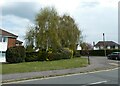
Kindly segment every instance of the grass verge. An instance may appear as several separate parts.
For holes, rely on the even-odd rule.
[[[13,64],[2,64],[2,74],[9,74],[18,73],[33,72],[44,71],[51,70],[66,69],[71,68],[84,67],[88,65],[87,59],[85,58],[73,58],[71,59],[61,60],[51,61],[37,62],[28,62]]]

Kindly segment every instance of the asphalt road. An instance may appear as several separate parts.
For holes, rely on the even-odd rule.
[[[15,82],[15,83],[13,82],[8,84],[81,84],[83,86],[89,86],[95,84],[93,85],[98,84],[118,84],[118,69],[111,69],[113,70],[108,70],[96,72],[86,73],[80,74],[76,74],[63,76],[53,77],[40,79],[36,79],[23,81]]]

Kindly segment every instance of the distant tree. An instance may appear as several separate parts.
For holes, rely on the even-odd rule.
[[[80,45],[83,51],[84,50],[92,50],[93,48],[91,44],[90,43],[82,42]]]
[[[26,45],[26,51],[33,51],[34,43],[35,34],[34,27],[29,27],[29,29],[26,33],[25,39]]]

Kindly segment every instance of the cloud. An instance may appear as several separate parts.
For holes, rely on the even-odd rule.
[[[12,2],[10,3],[6,6],[3,6],[2,9],[2,15],[13,15],[25,18],[27,18],[33,21],[34,19],[34,15],[35,17],[37,11],[36,7],[37,9],[36,5],[37,7],[36,3],[28,2],[13,2],[15,3]]]
[[[4,28],[9,30],[21,36],[20,37],[21,39],[24,34],[25,34],[26,28],[27,25],[30,24],[34,23],[34,19],[37,12],[42,8],[47,6],[51,6],[55,7],[60,14],[67,13],[71,15],[75,20],[79,26],[83,31],[83,35],[86,35],[86,41],[90,42],[102,40],[102,35],[100,35],[104,32],[106,35],[106,39],[108,40],[112,40],[117,41],[117,36],[118,38],[117,31],[118,26],[117,21],[117,11],[118,1],[120,0],[18,0],[2,0],[4,1],[4,5],[2,5],[2,10],[3,24]],[[110,35],[112,34],[117,34],[115,35]]]
[[[76,9],[79,5],[81,1],[79,0],[74,0],[76,1],[70,0],[56,0],[58,1],[54,0],[49,0],[51,1],[45,0],[40,0],[38,1],[41,5],[46,6],[52,6],[56,7],[56,8],[62,15],[63,12],[67,13],[71,13],[70,14],[74,12],[75,9],[76,11]]]
[[[93,41],[97,41],[102,40],[102,33],[104,32],[106,35],[106,40],[113,40],[117,42],[118,40],[118,23],[117,23],[118,18],[117,11],[118,13],[117,9],[105,8],[103,11],[103,8],[98,8],[94,9],[89,9],[89,11],[85,11],[85,10],[81,12],[77,12],[76,15],[76,17],[75,18],[80,25],[81,29],[83,30],[83,34],[87,35],[86,36],[86,41],[90,42],[91,44]],[[78,15],[80,16],[77,16]]]
[[[86,7],[92,8],[97,6],[101,4],[98,2],[82,2],[81,8],[82,6],[83,8]]]
[[[101,6],[106,7],[117,8],[118,7],[118,3],[120,0],[99,0],[99,1],[101,5]]]
[[[14,34],[18,35],[19,37],[19,39],[23,40],[25,35],[25,33],[29,25],[30,26],[34,24],[29,20],[29,19],[16,16],[12,15],[5,15],[7,16],[2,16],[2,28],[13,33]]]

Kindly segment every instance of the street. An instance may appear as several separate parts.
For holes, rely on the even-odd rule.
[[[87,73],[79,74],[81,73],[77,74],[69,75],[61,76],[46,78],[40,79],[36,79],[23,81],[8,83],[9,84],[81,84],[83,86],[87,86],[97,84],[118,84],[118,69],[116,68],[117,69],[107,70],[95,72]]]

